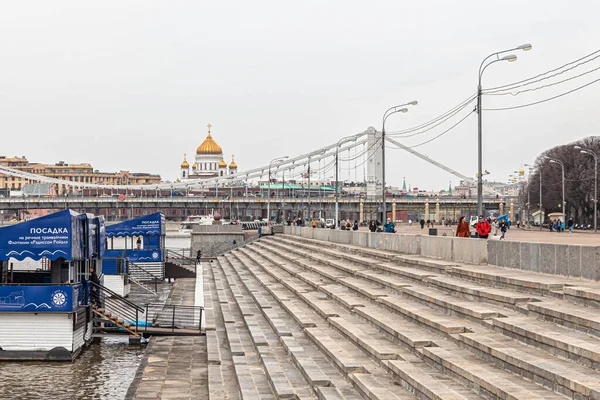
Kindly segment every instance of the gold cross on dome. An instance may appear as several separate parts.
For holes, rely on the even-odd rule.
[[[186,159],[187,155],[187,153],[184,153],[184,161]]]
[[[210,123],[207,125],[208,130],[209,134],[212,126]]]

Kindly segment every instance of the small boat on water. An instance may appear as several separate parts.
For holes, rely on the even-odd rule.
[[[186,218],[186,220],[181,223],[179,233],[190,233],[193,231],[193,227],[197,225],[212,225],[215,218],[211,215],[191,215]]]

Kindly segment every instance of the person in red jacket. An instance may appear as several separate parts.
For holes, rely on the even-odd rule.
[[[483,215],[479,215],[479,220],[476,225],[476,229],[479,238],[487,239],[489,235],[491,228],[489,221],[484,219]]]

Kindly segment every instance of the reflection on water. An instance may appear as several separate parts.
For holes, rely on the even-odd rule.
[[[103,338],[101,344],[94,344],[84,350],[74,363],[26,362],[15,363],[9,362],[0,362],[0,399],[124,399],[126,392],[134,377],[137,368],[141,361],[145,347],[135,346],[129,346],[127,336],[119,337]]]

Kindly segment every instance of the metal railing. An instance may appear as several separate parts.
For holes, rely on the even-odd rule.
[[[128,267],[129,276],[130,280],[139,285],[149,290],[149,288],[145,285],[149,284],[154,286],[154,293],[158,295],[158,284],[160,283],[160,279],[153,274],[144,269],[143,267],[131,261],[127,261]]]
[[[193,269],[193,272],[196,272],[197,264],[197,259],[194,257],[185,256],[186,252],[181,252],[177,250],[167,249],[165,252],[166,261],[184,267],[188,267],[190,270]]]
[[[89,286],[90,302],[98,308],[103,308],[106,312],[110,313],[111,317],[116,320],[120,319],[131,324],[132,329],[134,325],[136,332],[139,328],[139,321],[143,320],[142,318],[145,309],[128,300],[111,290],[103,286],[89,281]]]
[[[201,332],[202,324],[202,317],[204,308],[199,306],[189,306],[165,304],[145,304],[145,322],[142,326],[142,332],[146,332],[154,330],[155,332],[160,328],[163,332],[168,331],[173,332],[184,329]]]

